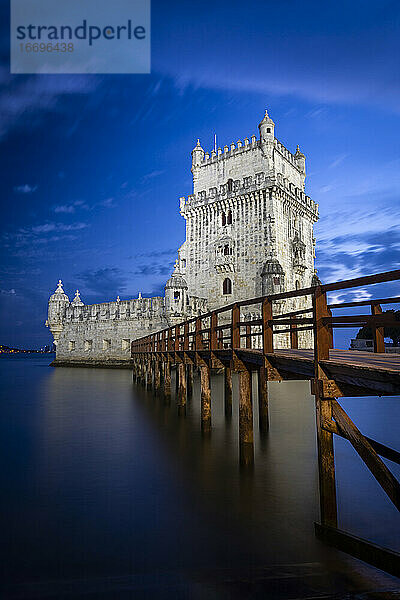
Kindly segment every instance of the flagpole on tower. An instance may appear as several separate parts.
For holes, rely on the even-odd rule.
[[[218,135],[214,134],[214,150],[216,154],[217,148],[217,136]]]

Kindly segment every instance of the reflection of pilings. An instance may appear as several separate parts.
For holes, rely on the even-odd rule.
[[[259,414],[259,428],[261,433],[267,432],[269,428],[269,422],[268,399],[268,387],[267,376],[265,367],[261,367],[258,371],[258,392]]]
[[[231,367],[226,367],[224,370],[224,393],[225,417],[232,417],[232,374]]]
[[[315,396],[316,406],[317,441],[319,474],[320,502],[321,520],[322,524],[333,528],[337,528],[337,507],[336,492],[335,469],[334,450],[333,433],[321,427],[324,422],[332,423],[332,398],[322,398],[318,393]]]
[[[211,429],[211,398],[210,375],[210,370],[208,366],[200,366],[201,397],[201,424],[203,432],[209,432]]]
[[[251,393],[251,372],[246,369],[239,372],[239,435],[240,457],[240,464],[244,466],[251,466],[254,462],[254,449],[253,426],[253,417]]]
[[[186,365],[187,385],[187,394],[188,398],[191,398],[193,394],[193,366],[192,364],[188,364]]]
[[[161,388],[161,378],[160,363],[157,359],[154,362],[154,383],[155,393],[159,395]]]
[[[163,388],[165,400],[166,403],[169,403],[171,399],[171,369],[170,362],[165,360],[164,365],[164,384]]]
[[[175,396],[176,400],[178,398],[179,388],[179,379],[178,368],[178,364],[176,364],[175,367]]]
[[[178,387],[178,414],[185,414],[186,410],[187,391],[186,380],[186,371],[184,363],[179,363],[176,371],[177,375]]]
[[[153,375],[152,370],[152,363],[150,359],[146,361],[146,388],[149,389],[152,387],[152,381],[153,377],[151,376]]]

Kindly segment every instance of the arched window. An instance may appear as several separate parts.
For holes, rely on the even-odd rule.
[[[232,283],[230,279],[228,278],[226,278],[223,282],[223,293],[224,295],[228,295],[232,293]]]
[[[271,133],[271,128],[267,128],[267,133]]]
[[[232,213],[230,209],[227,216],[227,223],[228,225],[232,224]]]
[[[297,280],[296,279],[295,285],[295,289],[298,290],[300,289],[300,282]]]
[[[225,226],[226,224],[226,217],[225,212],[222,212],[221,219],[222,217],[222,226]]]
[[[227,191],[230,192],[233,190],[233,179],[229,179],[227,183]]]
[[[227,243],[224,247],[223,254],[226,256],[231,254],[230,249],[228,244]]]

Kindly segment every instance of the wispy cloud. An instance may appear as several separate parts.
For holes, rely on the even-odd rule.
[[[43,116],[50,111],[60,111],[62,99],[69,96],[90,94],[101,84],[101,78],[97,76],[63,75],[57,76],[38,75],[21,77],[9,75],[8,68],[4,66],[0,70],[0,139],[5,137],[10,131],[27,127],[31,128],[33,124],[38,126]]]
[[[349,155],[345,153],[339,155],[330,163],[329,168],[333,169],[339,166]]]
[[[2,295],[11,296],[15,296],[16,294],[16,290],[13,288],[9,289],[0,289],[0,294]]]
[[[60,205],[56,205],[52,207],[53,212],[57,214],[73,214],[79,210],[92,211],[99,207],[110,208],[115,208],[117,205],[115,199],[111,197],[92,204],[80,200],[65,204]]]
[[[165,173],[165,170],[154,170],[146,174],[142,177],[142,182],[145,183],[148,181],[158,177]]]
[[[15,193],[20,194],[29,194],[33,193],[38,189],[37,185],[24,184],[22,185],[16,186],[13,188]]]
[[[29,252],[33,255],[35,251],[31,247],[49,243],[58,242],[62,240],[71,240],[76,239],[76,233],[89,227],[89,223],[79,222],[68,224],[50,221],[41,224],[20,228],[15,231],[3,233],[3,246],[12,251],[14,255],[24,256],[31,255]],[[25,247],[30,251],[22,250]]]

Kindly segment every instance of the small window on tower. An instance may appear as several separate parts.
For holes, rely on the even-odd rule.
[[[226,224],[226,216],[224,211],[221,216],[222,226],[225,226]]]
[[[267,133],[271,133],[271,128],[267,128]]]
[[[232,283],[230,279],[228,278],[226,278],[223,282],[223,293],[224,295],[228,295],[232,293]]]
[[[274,277],[273,280],[274,285],[280,285],[280,277]]]
[[[174,294],[174,298],[175,300],[179,300],[180,298],[180,293],[179,291],[175,291]]]
[[[181,260],[182,268],[186,268],[186,259],[183,259]]]
[[[223,252],[225,256],[229,255],[231,254],[229,245],[228,244],[224,246],[224,252]]]
[[[228,192],[231,192],[233,189],[233,179],[229,179],[227,183],[227,188]]]
[[[227,223],[228,225],[232,224],[232,214],[231,210],[229,210],[227,218]]]
[[[300,282],[297,280],[296,279],[295,285],[295,289],[298,290],[300,289]]]

